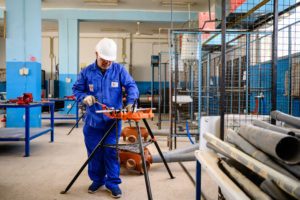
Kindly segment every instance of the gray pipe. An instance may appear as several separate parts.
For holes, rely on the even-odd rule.
[[[196,160],[195,155],[191,153],[181,154],[175,154],[163,153],[163,154],[165,158],[166,162],[181,162],[194,161]],[[159,163],[163,162],[159,154],[157,154],[152,156],[152,163]]]
[[[139,97],[140,103],[151,103],[151,95],[140,95],[140,99]],[[159,95],[153,95],[153,103],[158,103],[159,97]]]
[[[195,151],[199,149],[199,143],[195,143],[197,144],[193,144],[185,147],[180,148],[167,152],[169,154],[180,154],[187,153]]]
[[[237,170],[234,168],[228,165],[225,161],[221,160],[220,163],[224,168],[225,170],[229,175],[231,177],[235,180],[238,184],[246,193],[251,199],[264,200],[269,200],[273,199],[271,198],[257,187],[257,186],[246,177]]]
[[[288,135],[295,136],[295,133],[292,131],[288,129],[281,127],[273,125],[263,121],[257,120],[253,120],[252,124],[259,127],[267,129],[274,131],[275,131]]]
[[[260,188],[266,193],[272,197],[273,199],[278,200],[289,200],[290,198],[282,191],[278,188],[276,184],[275,184],[269,179],[264,180],[260,185]]]
[[[254,126],[250,125],[242,125],[238,131],[240,135],[253,145],[265,152],[273,156],[278,159],[283,161],[289,164],[296,164],[300,162],[300,141],[298,138],[286,135],[273,131]]]
[[[293,165],[283,164],[284,169],[285,168],[292,173],[299,179],[300,179],[300,167],[299,163],[298,165]]]
[[[271,111],[271,113],[270,114],[273,119],[277,120],[282,121],[297,128],[300,128],[300,119],[299,117],[295,117],[284,113],[276,110],[277,111]]]
[[[237,149],[232,147],[227,143],[221,140],[213,135],[209,133],[206,133],[202,136],[207,140],[205,141],[209,142],[217,148],[218,148],[230,155],[230,157],[239,162],[254,172],[258,174],[262,177],[266,179],[272,179],[279,187],[285,191],[298,199],[300,199],[300,182],[292,179],[286,176],[266,165]]]
[[[282,173],[296,180],[298,179],[293,176],[293,175],[279,165],[273,161],[272,162],[271,158],[261,151],[259,150],[243,138],[238,134],[231,129],[228,129],[226,132],[226,141],[232,143],[237,146],[243,151],[249,155],[260,161],[265,164]]]
[[[169,136],[170,132],[170,129],[159,129],[155,130],[156,129],[152,130],[152,133],[157,136]],[[180,134],[188,134],[185,132],[180,132],[180,129],[177,129],[177,133]],[[174,128],[173,133],[175,130]]]

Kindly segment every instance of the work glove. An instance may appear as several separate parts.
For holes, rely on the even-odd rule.
[[[86,96],[83,101],[85,105],[86,104],[88,106],[92,106],[95,102],[96,104],[96,100],[94,96],[90,95],[88,96]]]
[[[134,109],[135,110],[132,110],[133,104],[127,104],[125,108],[125,109],[128,113],[129,111],[132,112],[136,112],[136,105]]]

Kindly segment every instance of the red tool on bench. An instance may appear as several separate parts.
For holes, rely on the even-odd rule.
[[[9,99],[8,102],[11,103],[16,103],[18,105],[29,105],[29,103],[33,102],[33,98],[32,93],[23,93],[23,96],[21,97],[17,97],[17,99]]]

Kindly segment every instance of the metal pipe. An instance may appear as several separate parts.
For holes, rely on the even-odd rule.
[[[276,110],[275,111],[271,111],[270,115],[272,116],[270,117],[276,120],[282,121],[297,128],[300,128],[300,119],[299,117],[295,117],[284,113]]]
[[[163,153],[163,155],[165,158],[166,162],[182,162],[195,161],[196,159],[194,154],[193,153],[181,154],[170,154],[167,152]],[[160,155],[156,154],[158,155],[153,155],[152,158],[152,163],[159,163],[163,162],[160,156]]]
[[[263,121],[257,120],[253,120],[252,124],[258,127],[264,128],[270,130],[282,133],[288,135],[295,136],[295,133],[292,131],[288,129],[281,127],[273,125]]]
[[[196,185],[196,183],[194,179],[187,169],[183,164],[184,163],[179,162],[178,163],[181,167],[183,170],[187,175],[193,184],[195,187]]]
[[[195,151],[199,149],[199,143],[198,143],[196,144],[195,144],[181,148],[167,152],[167,153],[172,154],[180,154],[187,153]]]
[[[273,199],[278,200],[288,200],[291,198],[287,197],[287,196],[284,192],[279,189],[277,185],[273,183],[270,179],[268,179],[264,180],[260,185],[260,188],[266,193],[272,197]]]
[[[151,103],[151,104],[153,108],[152,102],[156,104],[157,103],[159,103],[159,95],[144,95],[140,95],[140,99],[139,97],[141,103]],[[153,96],[153,100],[152,101],[152,96]]]
[[[209,133],[206,133],[202,136],[215,147],[223,150],[233,158],[248,168],[262,177],[266,179],[269,178],[273,180],[279,187],[288,193],[297,198],[300,199],[300,182],[292,179],[271,168],[244,153],[233,147],[229,144],[221,140],[213,135]]]
[[[241,173],[233,167],[229,166],[224,160],[220,160],[220,163],[223,167],[229,176],[233,178],[238,184],[246,193],[252,199],[269,200],[273,199],[267,195],[267,194],[260,190],[260,188],[258,187],[246,177]]]
[[[300,141],[298,138],[286,135],[273,131],[250,125],[242,125],[239,130],[238,133],[252,144],[263,151],[273,156],[278,159],[283,161],[289,164],[296,164],[300,162]]]
[[[273,0],[273,14],[274,18],[273,23],[272,45],[272,79],[271,86],[272,84],[271,99],[271,111],[272,111],[276,110],[277,104],[277,72],[278,54],[278,0]],[[271,119],[271,123],[274,124],[276,123],[274,119]]]
[[[282,164],[284,168],[285,168],[293,174],[299,179],[300,179],[300,165],[289,165],[284,163]]]
[[[224,122],[225,110],[225,106],[226,96],[225,98],[226,93],[225,91],[226,83],[225,76],[226,76],[225,72],[227,64],[226,63],[226,0],[222,0],[222,21],[221,25],[222,31],[221,36],[221,44],[222,42],[221,49],[221,58],[222,62],[221,67],[220,86],[220,105],[219,109],[220,115],[220,137],[223,141],[224,139],[224,127],[225,123]],[[201,93],[201,91],[199,88],[199,93]],[[207,40],[204,42],[205,43]],[[197,104],[200,105],[202,104]]]
[[[238,147],[244,152],[261,162],[284,174],[296,180],[298,179],[293,176],[293,175],[284,169],[276,163],[267,155],[263,152],[259,150],[243,138],[238,134],[232,130],[230,129],[229,128],[226,132],[226,141],[232,143]]]

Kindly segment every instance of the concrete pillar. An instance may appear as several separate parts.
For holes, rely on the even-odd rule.
[[[14,99],[23,95],[23,93],[32,93],[33,95],[34,101],[41,101],[41,0],[6,0],[6,44],[6,76],[7,84],[6,88],[7,92],[7,99]],[[7,127],[24,127],[25,125],[24,109],[16,108],[12,109],[7,109]],[[31,108],[30,125],[32,127],[41,127],[41,108]],[[28,69],[28,75],[24,76],[19,74],[19,70],[23,68]]]
[[[72,87],[75,82],[77,78],[78,71],[79,65],[79,32],[78,19],[64,18],[59,19],[59,97],[62,98],[66,96],[72,96]],[[67,113],[70,107],[72,102],[66,102],[65,109],[62,113]],[[76,106],[75,105],[70,113],[75,115],[75,110]]]

